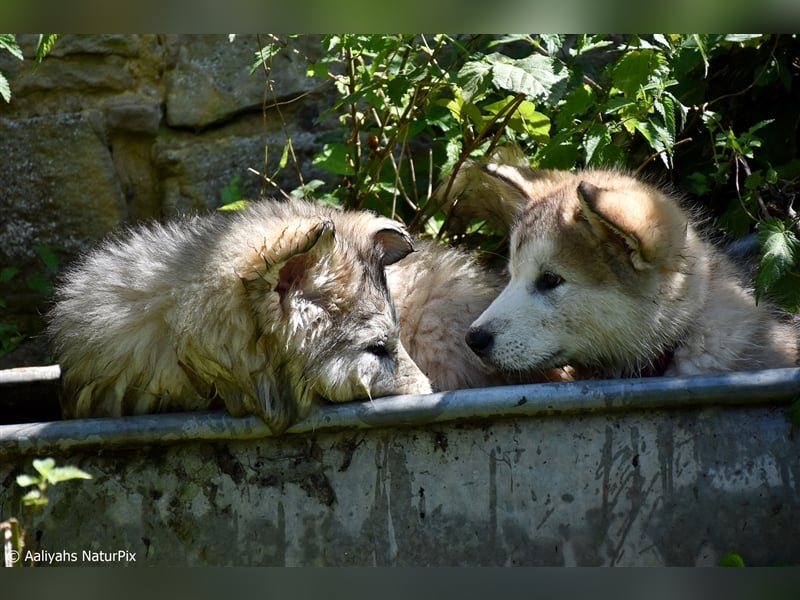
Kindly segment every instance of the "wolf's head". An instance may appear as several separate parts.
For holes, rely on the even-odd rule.
[[[653,186],[614,171],[587,171],[580,173],[536,171],[489,164],[486,171],[509,194],[523,195],[528,200],[511,230],[510,283],[470,328],[466,341],[483,360],[508,370],[556,367],[567,364],[620,374],[644,367],[665,352],[687,326],[702,289],[699,279],[701,257],[692,250],[696,234],[676,200]]]
[[[397,222],[367,213],[341,212],[298,203],[293,206],[294,212],[272,225],[260,245],[254,245],[238,271],[259,331],[259,350],[266,358],[266,367],[257,375],[253,397],[243,400],[248,406],[234,406],[237,400],[225,398],[230,411],[260,414],[277,432],[308,412],[312,403],[319,399],[336,402],[380,397],[384,395],[430,393],[430,383],[409,356],[400,341],[398,322],[386,282],[384,268],[404,257],[413,250],[410,236]],[[257,210],[244,219],[259,219]]]

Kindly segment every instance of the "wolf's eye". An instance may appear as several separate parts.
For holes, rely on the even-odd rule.
[[[546,292],[554,289],[563,283],[564,279],[560,276],[549,271],[545,271],[539,276],[535,282],[535,289],[540,292]]]
[[[375,343],[371,344],[364,348],[364,351],[375,356],[379,358],[386,358],[390,357],[389,349],[387,347],[384,343]]]

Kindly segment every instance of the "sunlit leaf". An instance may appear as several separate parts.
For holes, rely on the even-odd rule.
[[[10,102],[11,98],[11,92],[10,87],[8,81],[4,75],[0,72],[0,98],[1,96],[6,103]]]
[[[35,60],[40,63],[51,50],[59,36],[56,34],[40,34],[36,47]]]
[[[245,208],[251,205],[253,203],[249,200],[238,200],[220,206],[216,209],[219,211],[237,211]]]
[[[564,76],[554,73],[553,60],[543,55],[536,54],[520,59],[513,59],[499,53],[493,53],[485,58],[492,66],[492,81],[497,88],[516,93],[521,93],[532,99],[543,99],[549,96],[554,86],[562,80]]]
[[[48,499],[43,495],[39,489],[33,489],[27,493],[22,497],[22,501],[25,506],[43,506],[48,503]]]
[[[464,64],[457,74],[457,79],[460,85],[461,96],[464,102],[470,102],[474,99],[483,96],[490,86],[491,82],[492,66],[484,61],[478,60],[476,61],[469,61]]]
[[[344,175],[352,175],[355,173],[351,154],[352,148],[344,144],[338,143],[329,143],[324,145],[323,150],[312,159],[314,165],[335,174]]]
[[[720,561],[720,567],[744,567],[745,565],[744,561],[740,555],[736,553],[732,552],[728,552],[723,555]]]
[[[16,58],[23,61],[23,54],[21,49],[17,42],[14,34],[0,34],[0,50],[5,50],[12,54]]]
[[[761,222],[758,227],[757,238],[761,246],[758,268],[755,279],[755,291],[757,300],[783,277],[791,272],[800,254],[800,243],[792,231],[788,229],[783,221],[775,218],[771,218]]]
[[[23,474],[16,477],[16,483],[21,487],[28,487],[33,485],[37,485],[42,481],[41,477],[36,477],[29,475]]]
[[[34,250],[45,265],[50,273],[58,273],[60,260],[54,248],[45,244],[39,244],[34,246]]]
[[[613,86],[621,90],[627,98],[635,98],[641,88],[648,83],[653,72],[662,65],[664,59],[661,54],[653,50],[636,50],[625,53],[613,68],[612,76]]]

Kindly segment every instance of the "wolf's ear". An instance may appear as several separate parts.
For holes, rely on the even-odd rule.
[[[650,268],[656,263],[667,267],[675,260],[680,258],[688,229],[688,219],[675,201],[656,189],[644,184],[618,189],[604,189],[582,180],[576,189],[582,213],[598,237],[604,238],[610,235],[621,241],[628,250],[632,264],[638,271]]]
[[[403,227],[387,219],[389,225],[375,232],[373,239],[381,258],[381,263],[384,267],[393,264],[405,257],[414,250],[411,236]]]
[[[530,180],[524,176],[523,170],[518,167],[512,165],[492,163],[483,164],[481,168],[485,173],[502,182],[506,185],[514,189],[519,196],[526,199],[530,198]]]
[[[275,241],[267,245],[266,240],[260,249],[255,249],[248,259],[246,267],[238,273],[241,280],[247,289],[254,289],[260,291],[274,290],[280,294],[282,300],[286,292],[293,287],[301,285],[309,269],[331,251],[335,237],[335,226],[329,218],[310,218],[301,220],[286,227]]]

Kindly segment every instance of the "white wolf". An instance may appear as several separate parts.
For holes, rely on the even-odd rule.
[[[68,272],[58,290],[49,328],[63,372],[62,408],[65,417],[110,416],[182,410],[201,410],[223,403],[232,415],[258,414],[278,433],[306,414],[318,399],[337,402],[395,394],[431,392],[429,381],[404,350],[384,268],[412,252],[412,239],[399,223],[364,212],[346,212],[296,200],[288,203],[260,202],[237,213],[188,218],[170,224],[141,227],[104,243]]]
[[[490,203],[512,210],[522,207],[513,222],[510,241],[510,283],[468,330],[467,343],[487,364],[507,370],[546,369],[572,364],[581,376],[638,376],[650,374],[682,375],[798,365],[798,330],[794,323],[766,302],[757,303],[728,258],[701,235],[674,195],[633,177],[615,171],[591,170],[578,172],[536,171],[520,166],[490,164],[471,167]]]

